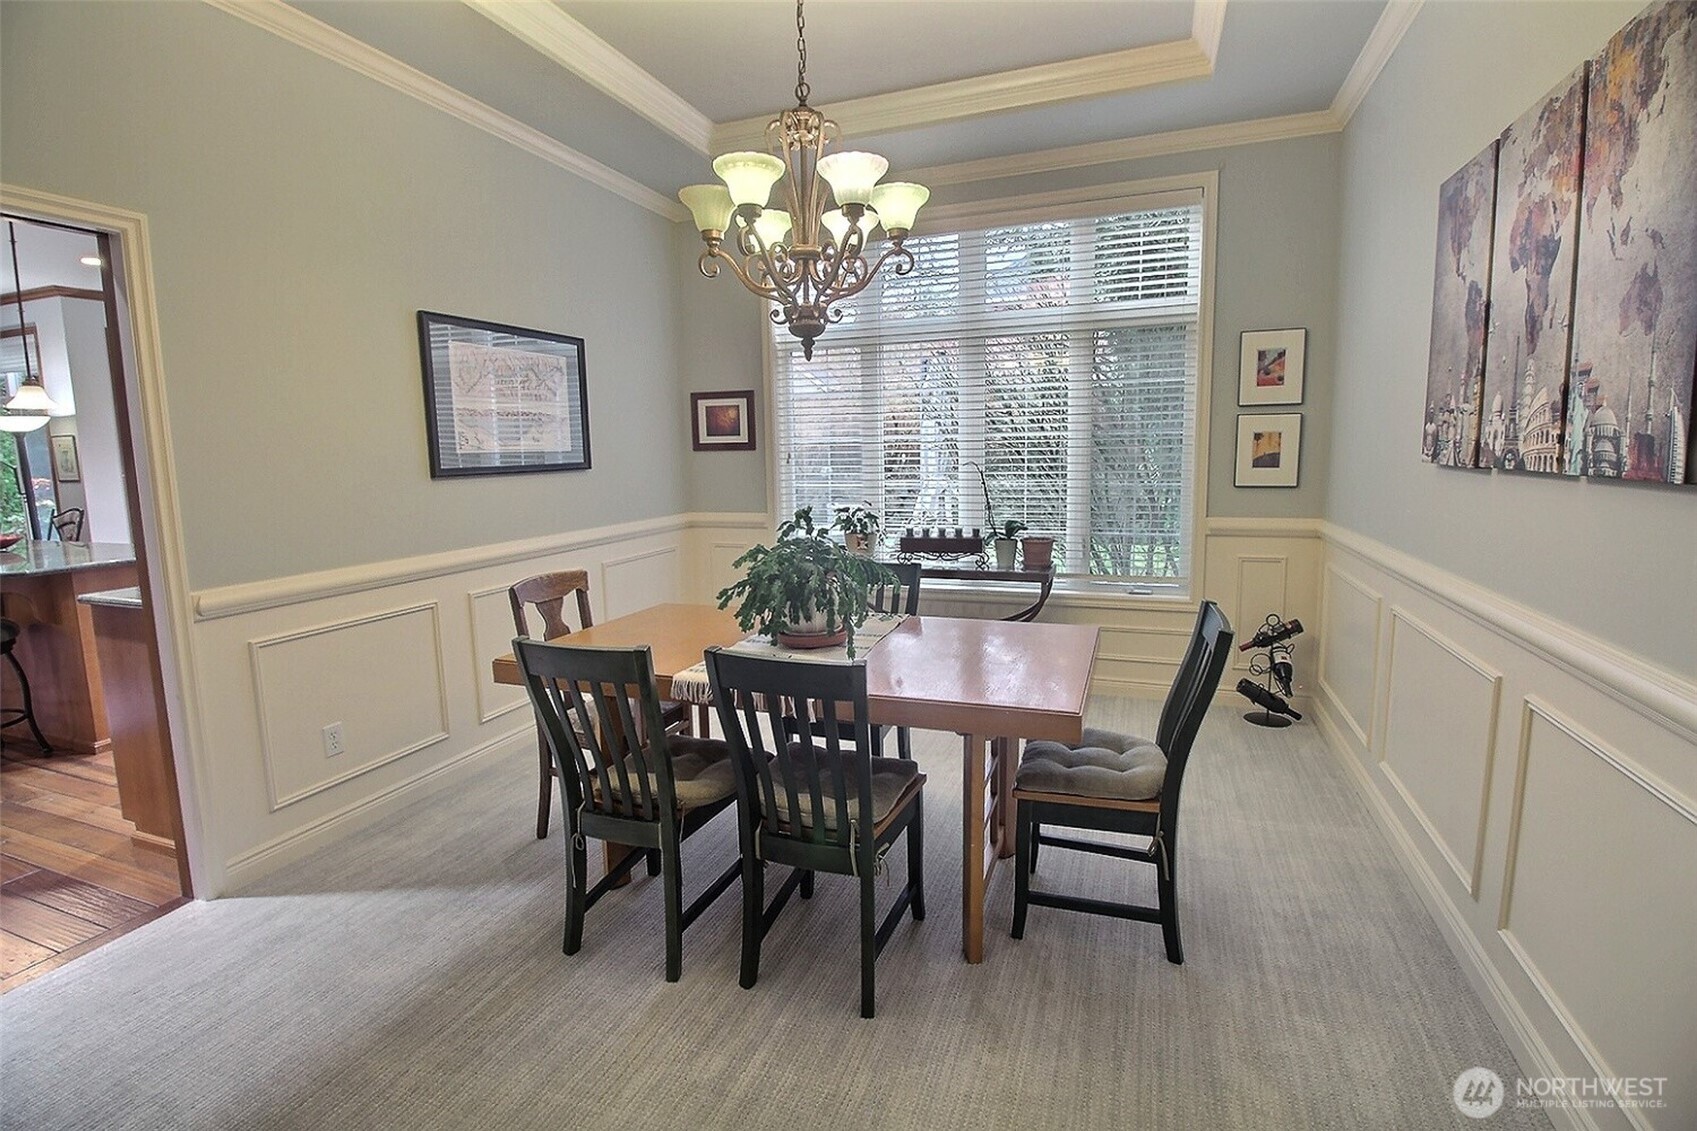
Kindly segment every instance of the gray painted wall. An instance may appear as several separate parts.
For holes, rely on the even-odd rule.
[[[0,22],[0,165],[8,182],[137,210],[150,219],[169,410],[191,584],[200,589],[681,512],[688,419],[679,411],[677,273],[653,270],[675,251],[674,224],[406,96],[203,4],[5,3]],[[428,472],[415,313],[420,307],[585,337],[594,470],[432,482]]]
[[[764,512],[766,508],[766,472],[771,432],[764,385],[764,335],[768,332],[764,304],[745,289],[725,266],[717,279],[703,278],[697,265],[704,245],[698,232],[688,222],[677,225],[670,264],[677,278],[683,342],[680,366],[687,394],[681,397],[685,448],[691,449],[687,392],[755,389],[758,420],[755,452],[688,451],[684,458],[689,510],[708,512]]]
[[[1642,7],[1629,4],[1426,4],[1344,135],[1338,318],[1340,336],[1326,517],[1689,676],[1697,667],[1697,489],[1457,471],[1423,464],[1418,457],[1426,376],[1438,185],[1600,46]]]
[[[1220,186],[1209,465],[1208,512],[1215,516],[1319,517],[1325,504],[1333,364],[1339,139],[1332,135],[1141,160],[939,188],[934,203],[957,203],[1218,169]],[[1305,417],[1300,486],[1294,489],[1235,488],[1234,473],[1240,331],[1297,326],[1309,328],[1305,404],[1244,410],[1262,412],[1302,411]],[[751,371],[757,386],[761,365],[758,313],[748,314],[736,298],[707,292],[741,290],[724,278],[689,289],[683,307],[715,345],[703,363],[715,380],[732,381]],[[694,480],[691,489],[696,510],[765,510],[764,462],[746,456],[727,476]],[[716,472],[729,459],[722,455],[711,458]]]

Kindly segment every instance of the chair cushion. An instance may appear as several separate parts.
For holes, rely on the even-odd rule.
[[[1159,747],[1148,739],[1087,727],[1077,747],[1043,739],[1027,743],[1016,777],[1016,788],[1032,791],[1124,800],[1146,800],[1160,795],[1168,761]]]
[[[686,736],[668,735],[667,745],[671,755],[675,795],[679,807],[683,809],[698,808],[731,796],[736,791],[729,746],[723,741]],[[626,759],[626,769],[631,778],[633,795],[641,788],[635,780],[637,766],[633,757]],[[649,774],[650,791],[658,791],[658,786],[654,774]],[[610,779],[617,790],[617,778],[614,774]],[[595,787],[599,793],[598,781]]]
[[[837,759],[828,750],[811,748],[803,743],[793,743],[788,750],[802,825],[808,827],[813,825],[812,801],[806,768],[817,760],[820,764],[821,796],[827,830],[835,830],[837,823],[837,807],[833,788],[834,770],[831,763]],[[873,757],[871,761],[872,773],[872,822],[875,827],[887,818],[915,781],[923,784],[924,776],[919,773],[917,763],[909,760]],[[780,822],[791,823],[788,792],[783,787],[779,764],[775,760],[772,764],[775,807]],[[856,772],[851,766],[846,774],[847,805],[850,822],[858,821],[860,810]],[[853,759],[860,755],[850,752],[846,757]]]

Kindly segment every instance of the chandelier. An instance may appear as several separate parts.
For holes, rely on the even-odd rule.
[[[698,263],[703,276],[716,279],[722,259],[748,290],[776,304],[770,318],[801,340],[805,356],[811,360],[814,343],[827,326],[843,317],[839,303],[863,290],[887,263],[898,277],[914,269],[914,255],[902,245],[930,191],[911,182],[878,183],[888,168],[887,159],[874,153],[854,151],[825,152],[840,137],[838,125],[808,105],[804,5],[798,0],[796,11],[798,60],[797,107],[782,112],[765,130],[770,153],[745,151],[723,154],[712,163],[723,184],[687,186],[679,192],[707,246]],[[869,260],[866,253],[874,229],[882,223],[889,245]],[[783,180],[782,208],[768,207],[774,185]],[[827,183],[836,207],[827,198]]]

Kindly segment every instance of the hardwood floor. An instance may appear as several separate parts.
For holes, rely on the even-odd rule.
[[[0,994],[87,952],[183,904],[175,855],[131,840],[132,825],[121,816],[112,755],[39,755],[33,744],[10,739],[0,751]]]

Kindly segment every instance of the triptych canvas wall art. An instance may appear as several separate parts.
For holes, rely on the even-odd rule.
[[[1685,483],[1697,481],[1697,460],[1692,460],[1692,402],[1697,383],[1697,89],[1697,0],[1670,0],[1649,9],[1618,32],[1599,56],[1572,74],[1440,189],[1432,335],[1422,447],[1423,459],[1449,466]]]

